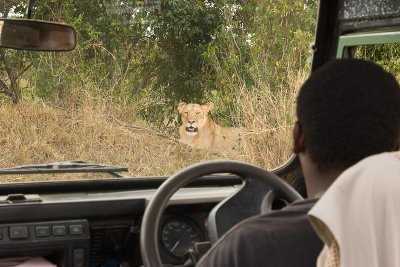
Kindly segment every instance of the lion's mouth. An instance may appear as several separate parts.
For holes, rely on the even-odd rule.
[[[189,127],[186,127],[186,131],[189,132],[194,133],[198,132],[198,128],[196,127],[191,127],[193,126]]]

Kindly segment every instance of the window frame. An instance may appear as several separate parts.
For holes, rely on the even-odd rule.
[[[371,32],[354,33],[346,34],[339,37],[337,50],[336,55],[336,59],[344,58],[348,58],[350,54],[349,48],[362,45],[388,44],[391,43],[400,43],[400,29],[395,30]]]

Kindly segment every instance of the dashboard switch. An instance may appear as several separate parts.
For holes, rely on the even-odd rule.
[[[10,240],[11,239],[15,240],[22,239],[28,239],[29,235],[28,227],[26,226],[11,226],[9,229]]]
[[[46,237],[50,236],[50,230],[48,226],[39,226],[35,227],[35,236],[38,237]]]
[[[83,226],[81,224],[78,224],[74,225],[69,225],[69,231],[70,235],[82,235],[83,233]]]
[[[65,225],[56,225],[52,227],[53,236],[65,236],[67,234],[66,227]]]
[[[74,249],[73,252],[73,266],[76,267],[81,267],[85,265],[85,250],[83,249]]]

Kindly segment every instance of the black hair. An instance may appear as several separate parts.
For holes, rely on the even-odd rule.
[[[400,88],[394,76],[386,71],[381,67],[371,62],[353,59],[342,59],[329,62],[311,75],[301,88],[297,100],[297,116],[303,130],[305,141],[305,148],[308,152],[312,160],[321,169],[326,169],[332,167],[341,167],[346,168],[366,157],[375,154],[395,150],[400,138]]]

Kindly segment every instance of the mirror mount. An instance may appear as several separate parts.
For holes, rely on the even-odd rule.
[[[35,1],[36,0],[28,0],[27,3],[26,17],[27,19],[31,19],[32,15],[32,11],[33,5]]]

